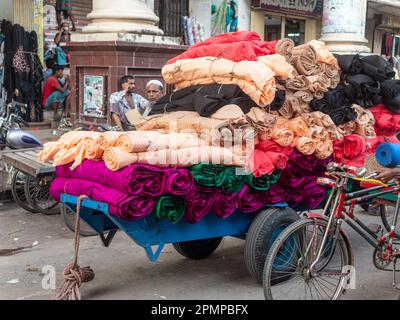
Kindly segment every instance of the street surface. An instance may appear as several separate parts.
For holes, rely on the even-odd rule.
[[[82,285],[81,290],[83,299],[143,299],[154,300],[177,299],[212,300],[216,299],[255,300],[264,299],[262,287],[253,281],[247,273],[243,258],[244,241],[232,238],[226,238],[216,252],[204,261],[193,261],[180,256],[171,245],[166,246],[158,262],[154,263],[149,261],[143,249],[139,247],[124,234],[119,232],[109,248],[105,248],[98,237],[82,238],[79,256],[79,265],[84,266],[91,265],[96,275],[93,281]],[[73,234],[64,226],[61,216],[45,216],[38,214],[30,214],[17,207],[12,201],[0,203],[0,299],[52,299],[55,291],[42,289],[42,269],[45,265],[54,267],[57,275],[57,285],[61,282],[62,269],[73,257]],[[370,300],[397,299],[400,292],[392,287],[392,273],[375,270],[372,261],[372,248],[359,236],[349,231],[356,257],[356,290],[349,290],[343,299]],[[379,218],[364,214],[360,214],[361,219],[365,219],[369,222],[379,223]],[[24,247],[31,247],[18,251],[13,250]]]

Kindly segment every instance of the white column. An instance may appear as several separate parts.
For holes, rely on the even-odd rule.
[[[93,0],[93,10],[87,17],[92,21],[89,25],[83,28],[82,33],[132,33],[144,35],[163,35],[163,31],[156,26],[159,20],[152,9],[142,0]]]
[[[320,40],[326,42],[331,51],[341,53],[350,53],[363,52],[367,53],[371,50],[367,47],[368,41],[365,37],[366,20],[367,4],[367,0],[324,0],[323,21],[322,36]]]

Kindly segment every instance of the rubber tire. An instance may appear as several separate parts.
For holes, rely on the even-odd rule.
[[[173,246],[178,253],[187,258],[194,260],[201,260],[206,258],[212,254],[216,250],[220,244],[223,238],[222,237],[218,238],[213,238],[201,240],[197,240],[185,242],[174,243]]]
[[[63,220],[66,226],[73,232],[75,232],[75,220],[72,221],[69,216],[71,211],[65,204],[61,203],[60,204],[60,209]],[[97,231],[96,231],[89,226],[85,221],[81,219],[80,226],[80,235],[84,237],[89,237],[98,235]]]
[[[263,270],[266,258],[272,243],[271,243],[273,232],[280,227],[286,227],[299,220],[300,219],[296,211],[290,208],[269,208],[259,213],[252,223],[248,231],[246,238],[244,252],[244,258],[247,270],[250,274],[258,283],[262,284],[263,276]]]
[[[24,187],[24,199],[22,199],[18,193],[16,186],[16,181],[18,174],[23,174],[25,177],[25,183],[26,185],[27,180],[27,176],[22,172],[18,170],[16,170],[12,177],[11,186],[11,190],[14,201],[22,208],[27,211],[31,213],[38,213],[38,211],[31,206],[25,194],[25,185]]]
[[[263,286],[264,296],[266,300],[273,300],[270,293],[267,274],[270,265],[274,263],[273,258],[275,258],[274,251],[276,251],[281,245],[282,240],[286,240],[293,231],[297,231],[299,227],[310,222],[315,223],[312,219],[301,219],[284,230],[276,240],[267,256],[265,263],[263,267],[263,277],[262,282]],[[341,232],[339,245],[343,248],[347,261],[343,264],[345,265],[354,267],[354,259],[352,249],[350,244],[347,238],[343,232]],[[328,222],[324,220],[318,220],[319,225],[326,227]],[[341,291],[338,298],[345,293],[345,289],[342,287]]]
[[[381,203],[379,210],[382,222],[383,225],[387,232],[390,232],[391,230],[391,226],[388,221],[386,215],[386,206],[382,204]],[[396,239],[400,239],[400,234],[397,232],[395,232],[395,237]],[[399,224],[399,221],[396,223]]]
[[[49,194],[49,200],[54,202],[53,203],[53,204],[47,208],[44,208],[38,205],[36,200],[31,193],[31,188],[29,188],[29,184],[36,188],[39,186],[39,182],[40,178],[29,176],[27,176],[27,182],[25,188],[25,194],[28,201],[33,208],[38,212],[44,215],[56,215],[60,214],[60,209],[59,205],[57,201],[51,198],[50,193],[50,187],[51,183],[50,183],[46,186],[40,188],[48,188]]]

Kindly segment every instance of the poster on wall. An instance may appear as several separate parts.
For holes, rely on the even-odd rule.
[[[95,117],[99,117],[103,118],[106,117],[106,109],[104,103],[104,76],[84,75],[84,100],[83,115],[88,116]]]
[[[211,6],[211,36],[213,36],[221,33],[232,32],[238,31],[239,9],[238,2],[237,0],[213,0]]]

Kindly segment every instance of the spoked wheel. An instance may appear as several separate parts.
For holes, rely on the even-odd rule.
[[[38,212],[29,202],[25,194],[25,187],[27,183],[27,175],[26,175],[22,172],[18,170],[16,170],[13,175],[12,177],[11,186],[11,190],[14,201],[22,208],[32,213],[36,213]]]
[[[76,217],[76,213],[64,204],[62,202],[60,205],[60,210],[63,217],[64,222],[69,229],[74,232],[75,232]],[[94,236],[98,234],[93,228],[82,219],[81,218],[80,225],[80,235],[85,237]]]
[[[39,212],[46,215],[52,215],[59,214],[60,210],[58,202],[51,197],[50,193],[51,177],[37,177],[27,176],[27,182],[25,188],[25,194],[27,199],[33,208]]]
[[[386,230],[389,232],[391,231],[391,226],[395,225],[395,237],[400,240],[400,214],[396,222],[394,221],[395,217],[395,207],[390,206],[386,206],[380,203],[379,207],[379,211],[381,216],[382,222]]]
[[[338,300],[343,293],[349,277],[347,272],[352,262],[352,258],[349,245],[340,234],[338,239],[334,239],[332,234],[328,236],[319,260],[311,270],[312,265],[316,260],[327,226],[327,221],[306,219],[296,222],[287,228],[275,242],[268,255],[264,266],[263,279],[264,295],[267,300]]]

